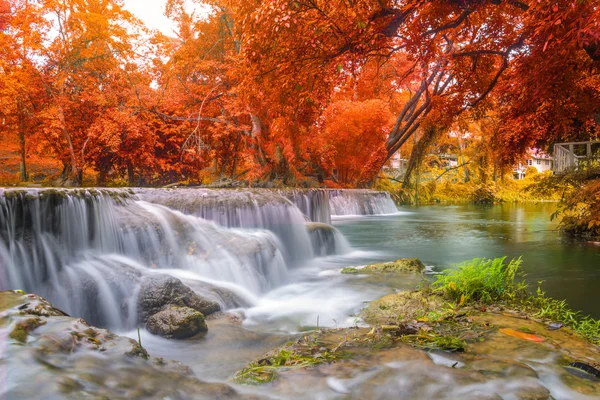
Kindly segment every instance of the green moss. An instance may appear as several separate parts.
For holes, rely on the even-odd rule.
[[[288,343],[287,345],[274,351],[262,358],[253,362],[237,373],[232,379],[235,383],[255,385],[267,383],[273,381],[277,376],[279,371],[301,368],[305,368],[324,363],[330,363],[348,357],[346,353],[341,352],[336,348],[331,349],[318,339],[318,335],[304,338],[293,344]]]
[[[24,190],[8,190],[4,192],[4,195],[5,199],[13,199],[23,197],[28,193]]]
[[[373,264],[368,265],[362,268],[349,267],[341,269],[341,273],[346,274],[361,274],[384,273],[390,273],[405,272],[418,273],[422,272],[425,268],[424,264],[418,258],[403,258],[392,262]]]
[[[368,323],[373,325],[386,324],[394,324],[403,321],[410,321],[415,320],[433,312],[440,314],[439,318],[442,318],[441,314],[447,315],[451,312],[444,309],[445,305],[444,299],[440,296],[424,290],[418,291],[402,292],[391,294],[370,302],[368,306],[360,312],[361,317]]]
[[[9,337],[21,343],[26,343],[29,332],[44,324],[40,318],[29,318],[24,320],[23,320],[16,323],[13,329],[9,334]]]
[[[467,342],[457,337],[440,335],[436,333],[422,333],[424,334],[408,335],[401,336],[401,340],[406,343],[428,350],[440,350],[464,352],[467,347]]]

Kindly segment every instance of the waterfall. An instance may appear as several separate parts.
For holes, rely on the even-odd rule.
[[[331,218],[329,200],[329,190],[325,189],[292,189],[290,190],[279,190],[278,193],[292,202],[310,221],[327,224],[331,224]]]
[[[336,216],[359,215],[374,215],[393,214],[399,212],[394,202],[391,198],[389,192],[354,189],[350,190],[329,190],[329,202],[331,215]]]
[[[293,265],[304,262],[324,253],[322,244],[312,235],[311,227],[307,225],[307,220],[330,224],[328,196],[326,190],[266,190],[186,189],[139,189],[135,192],[141,199],[205,219],[230,228],[263,229],[272,232],[282,243],[282,251],[287,262]],[[342,251],[348,250],[343,236],[339,234],[329,236],[327,240],[340,242],[327,246]]]
[[[66,191],[0,191],[0,289],[21,289],[47,297],[59,308],[70,314],[84,317],[96,325],[114,328],[132,327],[136,322],[135,305],[139,283],[143,276],[161,269],[177,269],[190,270],[207,279],[232,283],[252,293],[259,294],[282,284],[287,276],[287,266],[282,253],[280,240],[271,232],[264,230],[249,231],[223,228],[212,222],[158,205],[139,200],[123,191],[88,192],[67,190]]]
[[[330,214],[367,214],[393,212],[387,203],[390,199],[381,192],[325,190],[221,190],[199,189],[60,189],[34,189],[22,190],[0,189],[0,289],[20,289],[42,295],[69,314],[85,318],[94,325],[118,329],[132,328],[137,325],[136,304],[140,283],[147,275],[163,271],[175,275],[194,276],[210,284],[237,290],[246,299],[256,298],[286,283],[289,268],[305,264],[315,257],[347,253],[351,248],[343,236],[330,224]]]

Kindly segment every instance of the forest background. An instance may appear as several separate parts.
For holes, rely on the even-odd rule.
[[[127,11],[120,0],[0,0],[0,184],[155,186],[175,183],[218,186],[375,187],[388,189],[400,200],[412,202],[419,198],[426,202],[465,197],[488,200],[536,197],[521,190],[542,179],[531,172],[526,183],[511,182],[511,171],[532,148],[552,152],[553,143],[597,139],[600,132],[600,12],[597,1],[583,0],[349,0],[197,1],[203,12],[190,8],[184,0],[167,0],[164,12],[176,27],[172,38],[149,28]],[[592,164],[583,178],[562,179],[560,183],[544,180],[546,186],[580,187],[600,175]],[[387,161],[398,151],[407,164],[401,177],[382,174]],[[447,172],[435,158],[444,153],[460,153],[460,168]],[[557,198],[564,188],[546,196]]]

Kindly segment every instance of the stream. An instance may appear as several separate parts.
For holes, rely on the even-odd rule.
[[[151,355],[176,360],[191,366],[196,376],[205,381],[225,382],[237,371],[266,352],[316,328],[362,326],[357,314],[365,303],[395,291],[413,289],[422,278],[415,276],[389,277],[341,275],[340,268],[406,257],[418,257],[428,266],[427,277],[460,262],[477,257],[522,256],[526,278],[534,288],[539,280],[550,296],[567,300],[571,307],[600,318],[600,247],[562,239],[550,217],[556,206],[552,203],[510,204],[489,207],[454,205],[397,208],[387,193],[352,190],[275,191],[259,190],[154,189],[46,192],[35,188],[16,195],[0,191],[0,289],[22,289],[48,298],[57,308],[121,335],[138,339],[136,298],[142,277],[158,273],[173,275],[199,294],[215,299],[231,317],[208,321],[209,330],[205,337],[171,341],[141,330],[141,342]],[[239,391],[282,397],[333,398],[351,389],[332,378],[320,377],[310,391],[306,385],[316,378],[300,378],[274,390],[234,385]],[[418,362],[407,372],[406,365],[395,361],[382,368],[418,381],[418,373],[432,377]],[[364,389],[373,384],[373,376],[363,370],[351,383]],[[208,289],[217,287],[232,294],[234,301],[216,296]],[[555,393],[573,394],[556,383],[545,382]],[[467,386],[448,377],[445,385]],[[431,384],[431,396],[442,387],[439,382]],[[472,390],[491,390],[488,383]],[[392,391],[397,384],[382,380]]]

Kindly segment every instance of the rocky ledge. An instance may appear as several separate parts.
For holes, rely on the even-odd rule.
[[[346,267],[341,270],[341,274],[366,274],[389,273],[397,273],[401,272],[416,273],[414,272],[421,273],[426,269],[424,265],[418,258],[403,258],[390,262],[367,265],[363,267]]]
[[[369,327],[318,329],[269,352],[238,372],[233,379],[240,384],[271,384],[270,391],[284,397],[301,397],[305,388],[310,387],[312,392],[321,393],[323,398],[337,398],[340,393],[352,399],[406,399],[425,398],[448,399],[522,399],[535,400],[600,398],[600,321],[566,310],[564,302],[548,299],[540,288],[535,295],[530,295],[524,283],[518,282],[520,259],[506,264],[503,258],[494,260],[475,259],[437,276],[433,283],[422,282],[422,290],[400,291],[370,302],[358,315]],[[386,272],[394,268],[388,264],[368,270]]]
[[[0,387],[0,398],[105,398],[116,399],[149,398],[196,399],[241,398],[234,389],[225,384],[203,382],[194,377],[190,369],[184,365],[159,358],[152,358],[140,344],[132,339],[115,335],[109,331],[91,326],[82,319],[70,317],[39,296],[18,291],[2,291],[0,295],[0,341],[2,345],[0,371],[6,374],[6,384]]]

